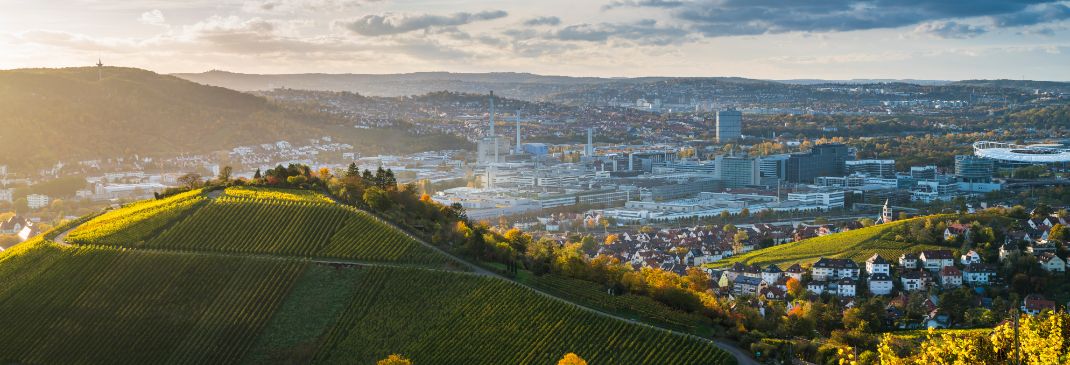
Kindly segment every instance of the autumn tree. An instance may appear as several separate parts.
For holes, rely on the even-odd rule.
[[[378,361],[376,365],[412,365],[412,361],[404,356],[397,354],[392,354],[386,358]]]
[[[557,362],[557,365],[587,365],[587,362],[574,353],[567,353],[562,359]]]
[[[805,288],[800,281],[793,277],[789,277],[786,282],[786,286],[789,294],[796,299],[801,298],[805,293]]]

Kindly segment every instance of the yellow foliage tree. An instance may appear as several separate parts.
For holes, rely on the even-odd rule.
[[[398,354],[392,354],[386,358],[378,361],[376,365],[412,365],[412,361],[405,357]]]
[[[567,353],[562,359],[558,361],[557,365],[587,365],[587,362],[574,353]]]

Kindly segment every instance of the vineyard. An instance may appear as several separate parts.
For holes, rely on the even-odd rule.
[[[296,261],[264,260],[128,251],[89,247],[63,248],[49,244],[39,243],[14,255],[4,254],[0,261],[0,356],[5,362],[51,364],[155,364],[164,363],[189,364],[234,363],[245,353],[307,264]]]
[[[200,190],[195,190],[163,199],[138,202],[121,208],[106,212],[84,224],[69,234],[67,239],[72,242],[82,244],[126,245],[137,245],[158,233],[169,225],[206,203],[208,199],[202,195]]]
[[[808,239],[767,248],[728,258],[715,263],[714,266],[722,267],[729,266],[737,262],[762,266],[776,264],[784,268],[794,263],[810,264],[822,257],[835,258],[848,258],[858,262],[862,262],[876,253],[887,259],[893,260],[904,253],[933,249],[946,248],[941,246],[920,244],[907,241],[896,241],[887,238],[886,232],[913,220],[903,220],[885,224],[872,226]]]
[[[139,202],[102,214],[71,232],[67,238],[70,242],[85,245],[107,245],[137,248],[143,247],[170,250],[279,255],[329,259],[392,262],[426,265],[439,265],[449,262],[447,258],[422,245],[414,239],[363,211],[335,203],[326,196],[312,191],[255,187],[229,187],[214,201],[197,190],[162,199]]]
[[[320,343],[315,362],[329,364],[371,363],[392,353],[410,354],[415,364],[551,364],[567,352],[575,352],[594,364],[718,364],[735,363],[734,359],[710,343],[672,334],[663,330],[633,324],[598,315],[538,294],[514,283],[486,277],[454,273],[445,274],[421,270],[385,268],[369,268],[361,276],[352,300]]]
[[[224,194],[231,197],[241,198],[262,199],[303,202],[326,203],[334,203],[330,198],[322,194],[313,191],[305,190],[269,188],[249,186],[247,187],[229,187],[225,189]]]
[[[551,274],[539,276],[533,276],[527,283],[557,296],[592,307],[631,317],[636,317],[655,322],[661,325],[681,331],[693,331],[696,325],[709,321],[705,317],[698,315],[693,315],[672,309],[649,297],[629,294],[621,295],[610,295],[600,284]]]

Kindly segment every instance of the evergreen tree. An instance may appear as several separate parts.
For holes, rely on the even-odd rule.
[[[261,179],[262,177],[261,169],[259,168],[258,167],[254,174],[253,178],[257,180]]]
[[[351,177],[360,176],[360,171],[356,164],[355,163],[351,163],[348,168],[346,173],[346,177]]]

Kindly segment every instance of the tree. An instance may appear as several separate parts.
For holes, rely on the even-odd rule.
[[[346,177],[353,177],[360,176],[360,171],[356,164],[355,163],[351,163],[348,167],[346,173]]]
[[[412,361],[404,356],[397,354],[392,354],[386,358],[378,361],[376,365],[412,365]]]
[[[262,177],[262,173],[260,168],[257,168],[254,174],[253,178],[257,180],[260,180]]]
[[[183,175],[177,179],[177,183],[178,182],[189,189],[194,189],[200,186],[201,182],[201,175],[194,173],[188,173]]]
[[[786,285],[788,292],[793,298],[798,299],[802,297],[805,293],[805,286],[803,286],[801,282],[793,277],[787,279]]]
[[[225,167],[221,168],[218,177],[219,180],[224,183],[229,182],[232,176],[233,168],[230,166],[223,166]]]
[[[1049,240],[1052,240],[1065,243],[1070,239],[1070,227],[1065,226],[1060,223],[1056,223],[1051,229],[1049,233]]]
[[[562,359],[558,361],[557,365],[587,365],[587,362],[574,353],[567,353]]]
[[[366,189],[362,197],[365,203],[375,211],[382,212],[389,210],[392,206],[392,202],[386,192],[378,187],[371,187]]]

